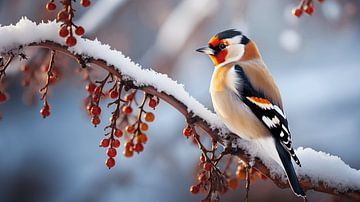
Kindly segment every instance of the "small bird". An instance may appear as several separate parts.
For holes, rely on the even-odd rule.
[[[219,33],[210,39],[207,47],[200,48],[196,50],[209,56],[215,67],[212,77],[210,87],[210,92],[214,108],[217,114],[223,121],[229,130],[242,138],[250,141],[254,141],[274,160],[283,168],[288,178],[290,186],[294,193],[298,196],[307,197],[300,185],[290,157],[300,166],[302,166],[292,147],[291,135],[288,126],[288,122],[284,112],[280,92],[274,80],[265,64],[255,43],[239,31],[234,29],[230,29]]]

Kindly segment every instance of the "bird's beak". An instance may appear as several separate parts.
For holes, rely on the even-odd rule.
[[[214,50],[208,47],[203,47],[198,49],[195,51],[209,55],[214,55]]]

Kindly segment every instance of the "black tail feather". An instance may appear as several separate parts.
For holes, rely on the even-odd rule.
[[[290,155],[281,144],[280,142],[276,141],[275,140],[276,148],[278,153],[288,178],[290,185],[290,186],[294,193],[298,196],[306,197],[306,195],[299,183],[296,173],[292,164]]]

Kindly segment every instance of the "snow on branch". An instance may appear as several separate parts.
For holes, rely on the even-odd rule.
[[[254,168],[272,179],[276,185],[282,188],[289,187],[282,170],[267,158],[253,145],[230,134],[224,125],[215,114],[206,108],[189,94],[184,88],[184,86],[171,79],[165,74],[158,73],[150,69],[144,69],[120,52],[112,49],[110,46],[101,44],[98,40],[94,41],[78,37],[76,46],[69,48],[65,45],[63,39],[57,35],[60,24],[53,22],[43,23],[37,24],[23,17],[16,25],[0,27],[0,54],[15,53],[20,49],[27,46],[32,46],[43,47],[64,53],[79,60],[86,60],[87,62],[95,64],[105,69],[114,75],[126,79],[145,92],[156,96],[170,104],[185,116],[186,120],[192,124],[202,129],[221,144],[231,141],[233,147],[235,146],[239,148],[237,156],[245,162],[253,162]],[[360,200],[360,171],[352,168],[343,162],[339,157],[320,152],[315,151],[309,148],[298,148],[297,153],[302,162],[303,166],[297,170],[302,185],[305,190],[312,189],[316,191],[340,195],[344,195],[356,200]]]

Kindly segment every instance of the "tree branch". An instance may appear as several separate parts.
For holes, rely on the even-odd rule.
[[[217,116],[208,110],[185,91],[183,87],[166,76],[155,72],[151,70],[145,70],[135,64],[121,53],[110,49],[108,45],[103,45],[97,41],[93,41],[81,38],[77,38],[78,44],[70,48],[64,45],[63,39],[57,35],[60,24],[53,22],[36,24],[26,19],[21,19],[17,25],[13,26],[0,27],[0,38],[5,39],[0,42],[0,54],[5,54],[10,52],[14,52],[27,46],[42,47],[62,53],[74,58],[84,67],[88,63],[92,63],[106,70],[116,77],[122,78],[146,93],[151,94],[158,97],[172,106],[182,114],[189,121],[195,126],[200,128],[225,147],[230,143],[237,148],[237,156],[242,160],[252,165],[257,170],[271,179],[278,187],[283,188],[289,187],[282,170],[277,171],[278,166],[273,168],[266,159],[249,148],[250,143],[241,144],[246,141],[240,140],[235,134],[222,134],[226,129],[222,122],[218,120]],[[303,151],[308,158],[310,155],[320,157],[317,159],[310,159],[307,164],[303,163],[304,168],[298,171],[301,184],[305,190],[311,190],[338,195],[343,195],[356,200],[360,200],[360,171],[351,168],[338,158],[308,149]],[[345,170],[344,174],[338,172],[333,170],[328,173],[324,171],[316,169],[325,165],[331,166],[337,162],[339,167]],[[31,36],[27,33],[37,33]],[[262,160],[258,158],[253,158],[258,155]],[[16,35],[12,34],[17,31]]]
[[[190,112],[189,111],[187,106],[173,96],[163,92],[159,92],[155,87],[151,86],[140,86],[139,88],[145,92],[156,96],[163,100],[172,106],[187,118],[192,120],[194,125],[200,128],[217,141],[224,146],[224,142],[229,141],[222,139],[224,138],[218,134],[221,129],[213,129],[205,120],[198,116]],[[348,197],[352,199],[360,201],[360,190],[348,190],[344,191],[340,190],[336,187],[333,187],[325,183],[320,181],[316,184],[312,183],[312,179],[308,176],[300,176],[300,183],[304,190],[314,190],[320,192],[332,194],[337,195],[343,195]],[[273,176],[270,174],[270,170],[260,159],[256,158],[254,162],[253,168],[254,168],[271,179],[279,188],[289,188],[288,182],[283,180],[280,176]],[[67,49],[67,47],[61,45],[50,41],[38,43],[33,43],[28,46],[36,46],[58,51],[63,53],[78,60],[82,59],[83,55],[78,55],[73,53]],[[107,62],[100,58],[96,59],[90,56],[85,56],[89,58],[88,62],[95,64],[111,73],[116,76],[121,77],[121,72],[119,72],[117,68],[112,65],[108,65]],[[246,150],[240,148],[237,152],[237,156],[242,160],[248,163],[252,161],[252,157],[248,154]],[[230,134],[230,137],[237,138],[234,134]],[[135,83],[130,78],[129,81]]]

